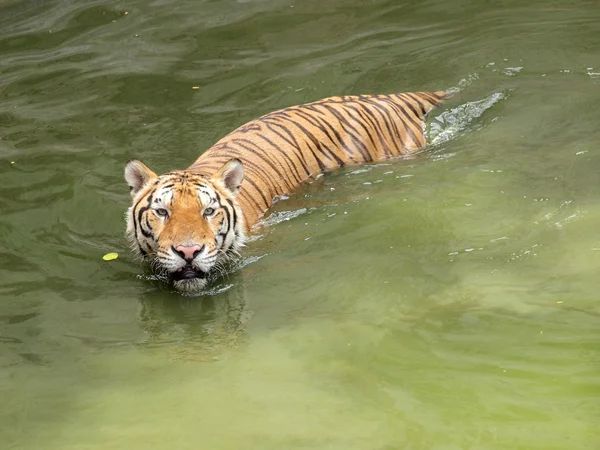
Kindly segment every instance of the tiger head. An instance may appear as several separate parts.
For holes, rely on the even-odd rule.
[[[245,225],[242,211],[236,199],[244,176],[243,163],[233,158],[212,176],[205,176],[187,170],[173,171],[159,176],[138,160],[130,160],[125,167],[125,178],[130,187],[133,202],[126,215],[128,236],[135,251],[142,257],[150,261],[152,269],[157,275],[168,277],[178,291],[191,293],[200,291],[206,284],[209,276],[241,248],[246,242]]]

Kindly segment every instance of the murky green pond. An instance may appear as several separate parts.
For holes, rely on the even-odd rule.
[[[0,445],[1,449],[600,449],[600,31],[600,7],[592,0],[555,1],[381,0],[224,0],[40,1],[2,0],[0,10]],[[332,95],[454,88],[459,92],[446,106],[429,116],[429,134],[434,143],[418,158],[349,169],[326,176],[279,204],[249,246],[237,270],[216,283],[203,297],[184,297],[148,277],[129,253],[122,233],[129,194],[121,173],[128,158],[138,157],[159,171],[186,167],[204,149],[242,123],[271,110]],[[101,256],[115,250],[120,258],[106,263]]]

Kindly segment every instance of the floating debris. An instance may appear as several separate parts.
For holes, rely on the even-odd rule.
[[[108,253],[103,256],[103,260],[108,261],[116,260],[118,257],[119,256],[118,253],[114,252],[109,252],[111,253]]]

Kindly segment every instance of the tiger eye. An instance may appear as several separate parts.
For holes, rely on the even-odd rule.
[[[156,214],[160,217],[166,217],[168,216],[168,212],[166,209],[162,208],[159,208],[154,210]]]

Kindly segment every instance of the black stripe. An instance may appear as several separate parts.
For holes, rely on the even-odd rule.
[[[233,220],[233,224],[232,228],[234,229],[235,232],[237,225],[237,215],[235,207],[232,200],[228,198],[226,198],[227,204],[228,202],[230,206],[232,211]]]
[[[298,173],[296,161],[292,160],[286,151],[260,133],[257,133],[257,136],[266,141],[284,157],[286,161],[289,170],[296,173],[296,182],[299,182],[305,179]],[[261,125],[266,124],[266,120],[271,117],[275,113],[279,113],[282,111],[275,111],[274,113],[270,113],[258,119],[261,121]],[[283,139],[286,140],[281,134],[269,127],[268,128]],[[309,176],[310,176],[310,173],[302,161],[300,161]],[[256,145],[261,152],[262,148],[250,141],[246,142]],[[288,189],[294,189],[294,187],[288,185]],[[260,127],[255,131],[261,131]],[[280,168],[284,169],[283,164]]]
[[[263,193],[254,182],[251,178],[248,178],[244,181],[247,181],[250,185],[254,187],[254,188],[259,194],[263,200],[267,208],[271,205],[271,202],[267,200]],[[260,205],[256,204],[256,201],[253,200],[258,207]]]
[[[275,194],[279,194],[279,190],[273,179],[266,173],[264,169],[257,164],[252,161],[245,159],[242,159],[242,164],[251,172],[258,178],[268,187],[270,196],[274,195],[270,190],[272,189]],[[255,184],[253,184],[256,188],[258,190]],[[246,180],[246,178],[243,179]]]
[[[298,183],[302,181],[303,179],[299,173],[293,160],[291,160],[284,150],[265,136],[261,134],[256,135],[265,141],[275,149],[281,154],[283,155],[286,161],[292,175],[296,174],[296,182]]]
[[[398,114],[404,116],[407,121],[412,122],[416,129],[421,130],[420,136],[422,136],[422,129],[423,123],[420,118],[417,124],[413,121],[414,117],[409,114],[402,106],[408,106],[412,111],[416,113],[410,104],[406,103],[405,105],[399,105],[390,99],[385,101],[389,104],[396,110]],[[405,124],[404,128],[416,144],[419,144],[419,139],[415,134],[410,126]]]
[[[329,160],[334,160],[339,167],[344,167],[345,163],[339,158],[337,154],[326,146],[320,141],[307,129],[299,123],[295,122],[296,126],[298,126],[311,140],[315,145],[318,151]],[[304,112],[300,110],[296,110],[296,113],[303,118],[313,126],[321,128],[319,124],[315,124],[311,115]],[[334,146],[338,147],[325,130],[322,131],[330,138],[331,142]],[[322,167],[321,163],[319,167]]]
[[[228,151],[234,152],[235,155],[239,157],[243,165],[249,168],[254,166],[255,170],[253,171],[257,177],[261,179],[263,183],[271,189],[278,195],[278,187],[274,184],[272,179],[267,177],[266,179],[264,176],[264,170],[260,167],[240,155],[237,149],[233,148],[224,148],[223,150],[227,152]],[[228,160],[232,158],[230,155],[221,156]],[[211,155],[211,157],[215,158],[221,157],[218,155]],[[237,144],[245,148],[242,144]],[[248,150],[253,153],[255,153],[250,149]]]
[[[153,228],[150,223],[148,219],[148,214],[146,214],[144,218],[144,226],[145,224],[146,228],[148,231],[144,232],[144,230],[142,228],[142,224],[140,221],[140,228],[144,234],[144,236],[148,237],[153,235]]]
[[[208,164],[202,166],[201,169],[195,168],[192,170],[202,170],[211,171],[211,173],[206,172],[207,175],[205,176],[210,177],[213,175],[221,168],[223,164],[222,164],[218,166]]]
[[[355,111],[360,117],[363,122],[369,124],[373,133],[369,133],[370,138],[376,148],[381,148],[386,156],[390,157],[394,155],[389,148],[388,144],[385,141],[382,130],[378,121],[368,109],[366,106],[360,103],[344,105],[347,109]],[[375,144],[373,137],[374,133],[380,145]]]
[[[410,109],[414,116],[419,117],[420,117],[420,114],[415,108],[409,101],[402,97],[400,97],[400,101],[402,102],[402,105]],[[393,102],[396,104],[398,103]]]
[[[375,99],[371,100],[367,100],[366,102],[374,107],[374,111],[377,110],[382,117],[382,121],[385,125],[389,134],[392,139],[396,136],[400,144],[399,153],[402,153],[402,151],[405,147],[402,137],[394,122],[391,118],[388,110],[378,103],[379,102]]]
[[[313,112],[311,116],[317,123],[317,127],[321,129],[329,138],[335,145],[334,141],[326,130],[326,128],[330,130],[334,135],[339,143],[336,147],[345,151],[348,155],[351,153],[347,147],[342,137],[339,133],[337,129],[328,122],[326,117],[319,117],[325,114],[321,111],[312,105],[306,105],[306,109]]]
[[[231,213],[225,204],[222,204],[221,202],[220,195],[219,197],[217,192],[219,206],[225,211],[226,215],[227,223],[228,230],[231,229],[232,222],[231,217]]]
[[[339,121],[341,126],[345,133],[351,137],[355,144],[359,149],[364,161],[369,162],[373,161],[373,157],[370,153],[364,142],[360,136],[360,131],[357,129],[333,107],[328,105],[323,105],[323,107],[328,109]],[[353,130],[358,136],[351,132],[346,129],[347,127]]]
[[[278,123],[269,121],[267,119],[262,121],[268,129],[279,136],[283,140],[287,142],[293,149],[296,149],[300,152],[291,152],[297,156],[299,161],[303,168],[306,173],[307,177],[310,177],[311,173],[307,167],[299,144],[294,136],[287,127]],[[277,130],[273,128],[275,126],[280,127],[287,133],[291,140],[287,138],[281,133]]]
[[[137,242],[139,238],[138,229],[140,229],[145,237],[152,237],[152,235],[147,235],[141,228],[141,217],[144,211],[148,210],[152,202],[153,196],[152,192],[148,197],[142,198],[135,204],[132,210],[132,215],[134,222],[134,233]],[[138,207],[144,200],[147,200],[147,206],[140,209],[140,211],[136,211]],[[137,218],[135,217],[137,212]]]
[[[422,98],[423,98],[428,101],[431,105],[430,109],[434,107],[440,103],[443,98],[444,97],[440,97],[435,94],[431,92],[421,92],[417,94],[415,95],[417,95]]]
[[[385,149],[383,143],[380,138],[375,127],[369,121],[367,117],[363,116],[361,112],[352,105],[344,105],[347,113],[355,122],[359,126],[363,129],[372,145],[372,147],[376,153],[374,157],[371,153],[372,159],[379,158],[379,154],[380,150],[383,150],[385,155]],[[376,135],[381,145],[378,145],[375,141],[374,135]]]
[[[265,207],[261,207],[261,206],[254,197],[250,194],[248,190],[247,189],[240,192],[239,196],[243,198],[248,202],[250,202],[254,204],[257,210],[261,211],[265,211]],[[267,203],[267,207],[269,206]]]
[[[321,130],[327,137],[331,143],[336,148],[341,148],[343,144],[342,142],[336,142],[327,129],[326,130],[323,126],[314,115],[312,111],[310,113],[303,110],[297,110],[296,114],[303,118],[306,121],[310,123],[310,125]],[[328,147],[324,146],[325,143],[319,140],[317,140],[328,152],[333,157],[332,153]],[[331,157],[328,159],[332,159]]]
[[[404,130],[408,129],[407,123],[396,112],[396,115],[393,107],[391,111],[388,107],[389,104],[386,100],[386,98],[379,98],[380,102],[378,104],[382,109],[385,113],[389,120],[391,125],[394,129],[395,135],[403,148],[406,148],[406,144],[402,136],[402,133],[398,126],[401,126]]]
[[[357,111],[358,109],[359,114],[364,114],[368,121],[372,123],[378,137],[384,148],[384,152],[389,155],[393,157],[393,152],[386,141],[385,131],[383,130],[380,118],[378,118],[365,102],[361,101],[356,103]]]
[[[282,181],[286,182],[288,189],[294,189],[294,187],[290,185],[286,178],[279,170],[268,158],[265,154],[260,151],[260,146],[258,151],[244,144],[248,144],[253,145],[259,147],[250,140],[237,138],[232,140],[232,142],[237,144],[251,153],[258,157],[270,166],[277,174]]]
[[[320,145],[315,137],[309,132],[303,126],[296,122],[294,122],[294,125],[303,131],[305,135],[309,138],[317,148],[319,150]],[[307,141],[306,146],[313,156],[318,165],[321,172],[326,172],[327,168],[320,159],[315,153]],[[279,115],[275,116],[275,115],[271,117],[270,116],[269,120],[280,120],[289,121],[289,119],[280,117]],[[285,127],[285,125],[281,124],[276,124],[282,127]],[[324,156],[331,160],[331,158],[324,154]],[[319,153],[323,154],[320,150]]]
[[[404,96],[409,98],[411,99],[420,107],[421,111],[420,113],[416,113],[419,118],[421,118],[425,116],[427,112],[427,110],[420,98],[411,93],[405,93]]]
[[[137,216],[140,232],[141,230],[142,235],[148,238],[153,237],[152,233],[149,233],[145,231],[142,227],[142,215],[151,208],[151,205],[153,197],[153,193],[147,197],[147,205],[141,208],[138,212],[138,218]]]

